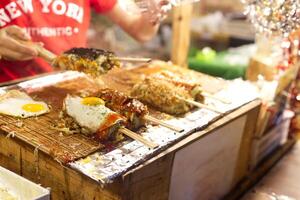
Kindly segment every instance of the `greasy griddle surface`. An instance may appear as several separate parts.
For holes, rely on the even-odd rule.
[[[101,145],[95,141],[81,134],[76,134],[70,135],[62,134],[58,131],[51,128],[55,121],[59,120],[59,114],[62,109],[63,101],[67,94],[95,93],[98,89],[106,87],[120,91],[129,94],[133,85],[141,80],[146,76],[167,69],[176,72],[182,72],[182,69],[156,66],[154,67],[145,66],[129,70],[122,69],[114,70],[100,78],[96,83],[85,77],[78,78],[62,82],[51,86],[35,89],[29,88],[25,90],[28,94],[36,100],[42,100],[51,106],[51,112],[39,117],[24,119],[18,119],[8,116],[0,115],[0,124],[3,131],[24,141],[43,151],[59,161],[64,163],[69,162],[88,155],[98,150],[103,149],[103,145]],[[198,73],[183,69],[183,73],[188,73],[199,80],[203,87],[212,90],[211,92],[218,91],[223,84],[220,84],[220,80]],[[149,108],[151,115],[161,119],[166,119],[172,117]],[[16,86],[12,86],[11,88],[16,88]]]
[[[221,90],[226,85],[226,81],[213,77],[191,70],[183,68],[176,67],[171,65],[162,65],[158,64],[158,65],[152,64],[154,65],[147,65],[125,71],[124,69],[115,70],[101,77],[102,82],[105,83],[107,87],[118,90],[127,94],[130,94],[130,91],[135,84],[144,79],[144,77],[166,70],[170,71],[176,74],[183,74],[187,76],[189,80],[191,79],[196,80],[196,82],[200,84],[204,91],[211,93],[215,93]]]

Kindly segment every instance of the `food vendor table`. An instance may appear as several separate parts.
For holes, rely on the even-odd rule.
[[[258,99],[245,105],[212,124],[202,131],[193,134],[139,166],[129,172],[119,179],[103,188],[98,183],[84,175],[70,168],[63,166],[44,153],[40,153],[38,161],[34,153],[34,148],[27,144],[17,139],[7,139],[4,135],[0,134],[0,165],[5,167],[35,182],[40,183],[46,187],[50,187],[52,192],[52,199],[168,199],[168,197],[183,192],[179,187],[183,183],[185,184],[183,189],[186,193],[189,187],[193,189],[196,185],[190,185],[185,181],[189,180],[193,182],[197,180],[197,191],[193,191],[193,194],[206,196],[207,195],[221,196],[226,194],[239,181],[247,174],[247,165],[249,160],[250,152],[251,138],[260,102]],[[233,134],[237,128],[241,130],[238,134]],[[183,165],[187,168],[180,169]],[[174,180],[183,181],[178,183]],[[201,185],[206,187],[201,188]]]
[[[134,161],[131,166],[116,174],[114,178],[109,181],[102,182],[97,177],[103,174],[95,170],[92,160],[101,162],[104,156],[93,155],[75,162],[70,165],[64,165],[58,160],[53,159],[52,151],[48,152],[38,146],[34,146],[34,141],[24,141],[22,137],[4,134],[0,133],[0,165],[13,171],[45,187],[51,187],[52,199],[159,199],[206,199],[210,197],[218,199],[224,196],[243,178],[248,174],[251,144],[259,108],[261,101],[254,98],[250,99],[236,108],[227,112],[223,116],[210,118],[211,122],[204,126],[198,131],[189,133],[166,145],[162,145],[158,151],[145,157],[140,161]],[[126,80],[133,74],[125,73]],[[112,160],[111,163],[118,164],[118,160]],[[29,82],[21,86],[33,85]],[[168,134],[163,131],[159,134]],[[106,79],[112,80],[112,76]],[[40,120],[36,120],[37,125]],[[66,151],[69,147],[64,147]],[[199,114],[207,112],[194,113]],[[119,148],[125,149],[125,146]]]

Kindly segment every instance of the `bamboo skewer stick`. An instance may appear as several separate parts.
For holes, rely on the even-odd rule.
[[[224,100],[224,99],[214,96],[213,95],[206,92],[202,92],[202,95],[205,97],[213,99],[221,102],[227,104],[231,104],[232,102],[228,100]]]
[[[123,134],[129,137],[142,143],[146,146],[153,149],[157,147],[158,147],[158,145],[147,140],[142,137],[136,133],[131,131],[131,130],[124,128],[120,128],[119,131]]]
[[[57,55],[51,52],[43,47],[42,46],[36,45],[36,49],[38,52],[38,56],[42,58],[50,64],[52,64],[56,58],[57,56]]]
[[[184,130],[184,129],[171,125],[160,120],[155,118],[148,115],[147,115],[143,118],[146,120],[151,122],[155,124],[157,124],[170,129],[177,132],[183,132]]]
[[[148,63],[152,61],[152,59],[150,58],[142,58],[126,57],[116,57],[117,60],[125,62],[141,62]]]
[[[56,58],[57,56],[52,52],[46,49],[42,46],[32,43],[26,43],[34,47],[38,51],[39,57],[43,58],[45,60],[49,63],[52,64]],[[148,63],[152,61],[152,59],[150,58],[143,58],[125,57],[116,57],[116,59],[120,61],[131,62],[141,62]]]
[[[176,97],[179,99],[183,101],[185,101],[185,102],[200,108],[204,108],[220,114],[223,114],[223,112],[211,106],[206,105],[192,100],[186,99],[180,97]]]

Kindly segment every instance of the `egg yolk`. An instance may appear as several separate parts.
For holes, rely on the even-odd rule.
[[[101,98],[93,97],[85,97],[87,98],[83,98],[81,103],[84,105],[93,106],[104,105],[105,103]]]
[[[22,109],[28,112],[39,112],[45,110],[45,109],[44,105],[40,104],[24,104],[22,107]]]

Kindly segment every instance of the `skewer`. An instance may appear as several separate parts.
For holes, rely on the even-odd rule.
[[[142,143],[148,147],[153,149],[157,147],[158,147],[158,145],[147,140],[142,137],[134,132],[131,131],[131,130],[124,128],[120,128],[119,131],[125,135],[129,137]]]
[[[218,110],[215,108],[211,106],[206,105],[192,100],[186,99],[180,97],[176,97],[179,99],[183,101],[185,101],[185,102],[200,108],[204,108],[220,114],[223,114],[223,112],[219,110]]]
[[[38,56],[42,58],[50,64],[53,64],[57,57],[57,55],[47,49],[42,46],[32,42],[22,42],[33,47],[38,51]],[[152,59],[150,58],[143,58],[125,57],[115,57],[118,61],[133,62],[139,62],[148,63],[152,61]]]
[[[52,64],[56,58],[57,56],[57,55],[50,51],[39,45],[36,45],[35,47],[38,52],[38,56],[42,58],[47,62],[50,64]]]
[[[221,102],[227,104],[231,104],[232,102],[228,100],[224,100],[224,99],[214,96],[213,95],[206,92],[202,92],[202,95],[205,97],[213,99]]]
[[[164,122],[163,121],[148,115],[147,115],[143,117],[145,118],[144,119],[151,122],[155,124],[157,124],[170,129],[177,132],[183,132],[184,130],[184,129],[174,126]]]
[[[142,58],[126,57],[116,57],[117,60],[125,62],[141,62],[148,63],[152,61],[152,59],[150,58]]]
[[[43,47],[39,46],[36,47],[39,53],[39,56],[45,59],[47,62],[52,63],[55,59],[57,56]],[[142,58],[126,57],[115,57],[116,59],[120,61],[131,62],[141,62],[148,63],[152,61],[152,59],[150,58]]]

